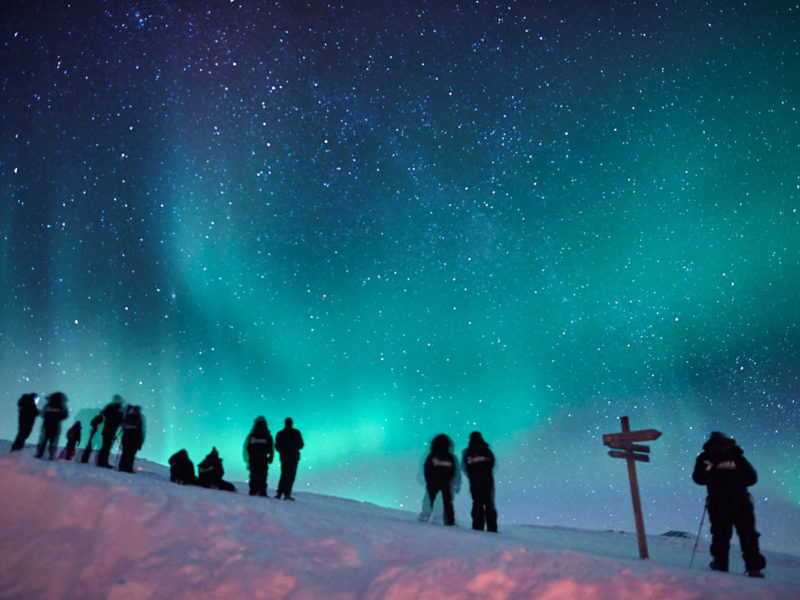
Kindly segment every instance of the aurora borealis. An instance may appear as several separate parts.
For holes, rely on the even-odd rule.
[[[13,437],[19,394],[63,390],[73,412],[103,407],[115,392],[143,407],[149,433],[141,456],[161,461],[183,446],[196,462],[217,445],[230,477],[244,478],[241,445],[256,415],[265,415],[274,434],[291,415],[306,440],[296,488],[416,509],[423,494],[417,471],[430,438],[448,432],[460,454],[471,430],[481,430],[498,456],[497,496],[500,521],[632,530],[625,463],[609,458],[600,440],[626,413],[634,428],[658,428],[651,464],[639,466],[647,530],[695,530],[704,493],[689,480],[694,458],[712,429],[737,437],[762,478],[753,491],[765,546],[781,544],[778,516],[800,503],[800,301],[800,6],[790,2],[373,2],[103,1],[3,2],[0,156],[2,283],[0,287],[1,436]],[[455,510],[465,518],[468,491],[463,488]]]

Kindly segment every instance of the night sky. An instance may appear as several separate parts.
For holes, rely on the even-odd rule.
[[[148,434],[141,456],[160,461],[184,446],[197,463],[216,445],[231,478],[245,478],[241,447],[255,417],[264,414],[274,435],[290,415],[306,439],[296,488],[417,510],[421,500],[420,465],[431,437],[444,431],[461,453],[472,430],[480,430],[496,452],[499,521],[633,530],[625,462],[608,457],[600,436],[619,429],[618,416],[629,415],[633,429],[656,428],[665,434],[652,443],[652,463],[638,465],[648,531],[696,530],[705,494],[688,477],[703,442],[717,428],[738,439],[761,476],[754,495],[765,547],[779,545],[788,508],[800,506],[800,5],[781,1],[637,2],[359,2],[119,1],[41,2],[3,1],[0,62],[0,366],[0,436],[14,437],[18,395],[65,391],[73,414],[103,407],[116,392],[144,409]],[[461,490],[456,517],[468,521],[468,490]]]

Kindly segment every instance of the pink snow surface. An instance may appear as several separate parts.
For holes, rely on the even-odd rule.
[[[298,493],[296,503],[247,496],[243,483],[236,494],[170,484],[166,468],[140,460],[137,474],[126,474],[77,463],[34,460],[30,449],[9,455],[7,441],[0,445],[0,599],[230,599],[505,600],[790,599],[800,599],[800,558],[766,552],[769,563],[765,580],[752,580],[738,573],[720,574],[708,571],[707,541],[702,541],[693,569],[687,568],[694,540],[650,536],[651,561],[639,561],[635,535],[523,526],[502,526],[499,535],[472,531],[464,514],[456,528],[418,522],[414,514],[344,499]],[[732,569],[739,569],[736,546],[732,550]]]

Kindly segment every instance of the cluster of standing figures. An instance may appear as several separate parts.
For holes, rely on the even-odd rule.
[[[88,463],[91,455],[93,439],[100,425],[103,424],[101,449],[97,453],[97,465],[106,468],[113,468],[109,461],[112,447],[121,434],[121,452],[118,465],[120,471],[132,472],[136,453],[141,449],[145,438],[145,425],[140,406],[136,405],[124,405],[121,397],[117,394],[108,405],[91,420],[91,431],[85,448],[81,457],[81,462]],[[55,392],[45,397],[45,406],[39,411],[36,402],[38,397],[35,393],[23,394],[18,401],[19,415],[18,433],[11,447],[11,451],[21,450],[32,430],[36,418],[41,414],[43,423],[40,439],[37,445],[36,458],[43,458],[46,450],[50,460],[54,459],[58,445],[62,422],[68,417],[67,396],[61,392]],[[67,431],[67,444],[60,457],[70,460],[74,457],[82,436],[82,427],[79,420]]]
[[[294,501],[291,495],[301,451],[304,444],[300,431],[294,429],[292,419],[287,417],[284,429],[277,434],[274,442],[264,417],[257,417],[244,445],[244,458],[250,473],[250,495],[267,496],[267,471],[276,450],[280,455],[281,475],[276,497]],[[91,421],[91,431],[80,461],[88,464],[91,455],[93,439],[102,423],[102,443],[97,455],[96,463],[98,467],[113,468],[109,461],[112,447],[121,434],[118,470],[132,473],[136,454],[142,447],[145,437],[145,424],[140,406],[124,404],[121,396],[117,395]],[[11,452],[21,450],[32,431],[36,418],[41,414],[43,420],[41,436],[36,449],[36,458],[44,458],[46,450],[51,461],[56,457],[62,422],[68,417],[67,396],[60,391],[46,396],[44,407],[40,411],[37,405],[38,395],[34,393],[23,394],[18,401],[18,433],[11,447]],[[212,450],[198,466],[197,476],[185,448],[169,458],[171,481],[230,491],[235,491],[235,486],[224,480],[224,469],[216,448]],[[67,431],[67,444],[59,457],[71,461],[81,440],[82,428],[79,420]]]
[[[243,451],[243,457],[249,471],[249,494],[255,496],[268,497],[267,490],[268,466],[273,462],[275,450],[280,455],[281,474],[275,499],[293,500],[292,492],[300,456],[300,451],[304,446],[303,438],[299,430],[295,429],[291,418],[285,419],[285,428],[277,433],[274,440],[268,428],[267,421],[262,415],[255,419],[252,429],[245,439]],[[224,469],[216,448],[212,450],[198,466],[197,474],[186,450],[181,449],[169,458],[171,482],[187,485],[193,485],[230,491],[236,491],[235,486],[224,480]]]
[[[747,489],[758,481],[756,472],[734,440],[719,432],[713,432],[696,461],[692,477],[696,483],[708,487],[707,506],[711,523],[711,570],[727,571],[731,535],[735,527],[739,537],[747,575],[761,578],[766,562],[760,552],[752,499]],[[285,427],[273,439],[264,416],[258,416],[244,442],[244,459],[250,472],[249,495],[267,497],[267,472],[276,451],[280,454],[281,474],[276,497],[293,501],[292,491],[303,442],[301,431],[294,429],[291,417],[285,420]],[[92,449],[92,440],[102,423],[102,444],[97,456],[97,466],[108,468],[110,452],[121,431],[119,470],[133,472],[134,458],[145,439],[145,423],[139,406],[123,404],[122,398],[117,394],[91,421],[91,431],[80,461],[88,463]],[[463,453],[462,468],[468,476],[473,503],[471,512],[473,529],[497,532],[497,513],[494,502],[494,455],[480,433],[473,432]],[[420,520],[429,521],[436,496],[442,494],[445,525],[455,525],[453,496],[458,480],[458,463],[452,451],[454,443],[446,434],[438,434],[432,441],[424,466],[426,493]],[[199,465],[197,476],[185,448],[169,458],[171,481],[232,491],[236,488],[224,479],[222,460],[215,447]],[[43,419],[41,437],[36,449],[36,456],[43,459],[46,449],[51,460],[55,458],[62,422],[68,417],[67,396],[60,391],[47,396],[41,412]],[[18,400],[19,416],[18,433],[11,447],[12,452],[22,449],[40,412],[36,404],[37,394],[25,394]],[[62,457],[71,461],[81,440],[81,425],[78,420],[69,430]]]
[[[472,528],[478,530],[485,529],[490,532],[497,532],[497,513],[494,501],[494,484],[493,471],[495,460],[493,453],[479,431],[470,434],[468,447],[463,452],[462,468],[468,477],[472,499]],[[458,470],[456,457],[452,454],[453,442],[446,434],[440,434],[432,439],[429,453],[424,464],[424,475],[427,495],[423,500],[423,509],[418,520],[428,521],[431,515],[433,504],[437,495],[441,493],[443,502],[444,524],[449,526],[456,525],[453,504],[453,495],[458,487]]]

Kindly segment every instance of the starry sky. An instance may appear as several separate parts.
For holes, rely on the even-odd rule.
[[[241,446],[255,416],[265,415],[274,434],[291,415],[306,440],[296,488],[417,510],[422,496],[420,465],[432,436],[447,432],[461,453],[472,430],[481,430],[497,454],[497,500],[502,522],[633,530],[625,463],[608,457],[600,436],[619,430],[618,416],[629,415],[632,427],[662,430],[639,474],[648,530],[696,530],[705,494],[689,478],[696,454],[712,429],[737,437],[762,477],[753,491],[766,547],[785,545],[778,524],[800,506],[800,212],[800,9],[796,2],[711,1],[577,2],[395,2],[103,1],[43,2],[4,1],[0,68],[0,274],[0,435],[14,436],[19,394],[67,392],[73,416],[91,414],[117,394],[143,407],[148,429],[142,456],[161,461],[184,446],[197,463],[216,445],[231,478],[245,478]],[[467,486],[458,497],[457,516],[468,520]]]

